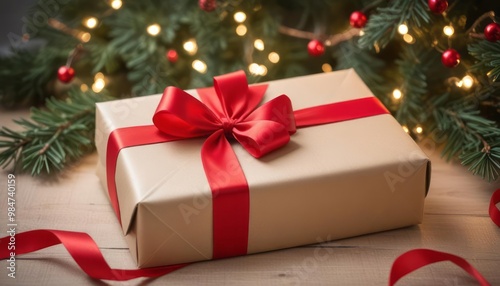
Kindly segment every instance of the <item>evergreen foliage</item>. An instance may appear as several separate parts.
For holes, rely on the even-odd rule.
[[[448,159],[458,159],[474,173],[492,182],[500,176],[500,41],[492,42],[485,40],[482,31],[486,25],[499,19],[493,15],[500,12],[500,3],[488,0],[452,1],[444,14],[431,13],[426,0],[357,1],[337,0],[306,1],[296,0],[217,0],[215,12],[202,11],[197,0],[146,0],[140,1],[122,0],[122,6],[116,10],[111,8],[110,1],[93,0],[53,1],[40,0],[27,14],[27,35],[10,35],[13,53],[0,59],[0,105],[4,108],[32,106],[31,120],[17,120],[20,130],[0,129],[0,165],[7,166],[14,161],[19,168],[35,175],[59,170],[92,150],[95,102],[112,99],[160,93],[168,84],[187,89],[211,85],[214,76],[240,69],[246,70],[251,83],[322,72],[330,66],[335,70],[353,67],[365,82],[416,140],[428,135],[443,146],[443,156]],[[449,48],[457,50],[461,56],[461,62],[455,69],[442,66],[440,59],[442,52]],[[349,26],[349,14],[356,10],[365,12],[369,20],[361,33]],[[63,84],[57,80],[57,68],[70,63],[77,73],[71,84]],[[307,44],[312,38],[325,42],[326,53],[319,57],[311,57],[307,51]],[[106,85],[102,91],[89,92],[98,73],[105,75]],[[194,60],[201,60],[207,65],[206,71],[200,72],[191,67]],[[256,73],[248,70],[252,62],[266,67],[266,73]],[[193,52],[185,51],[183,44],[194,39],[198,48]],[[85,20],[94,16],[98,21],[96,28],[85,27]],[[147,28],[155,23],[161,28],[157,35],[148,34]],[[246,19],[240,24],[233,17],[237,11],[245,12]],[[409,38],[398,34],[400,24],[407,24]],[[450,37],[443,34],[444,25],[454,26],[454,34]],[[463,81],[465,75],[471,76],[474,85],[465,88]],[[179,55],[176,61],[169,60],[166,54],[173,49]],[[274,63],[268,58],[270,51],[279,54],[279,62]],[[254,46],[256,38],[266,43],[262,52]],[[240,36],[234,31],[243,24],[247,32]],[[392,96],[393,89],[400,89],[402,96],[399,100]]]

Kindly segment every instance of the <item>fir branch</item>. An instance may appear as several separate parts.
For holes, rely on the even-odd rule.
[[[73,47],[56,47],[47,46],[36,51],[31,51],[21,50],[7,58],[0,58],[0,104],[5,107],[13,107],[39,105],[43,103],[48,96],[49,84],[54,78],[57,73],[57,68],[66,63],[66,58]]]
[[[7,167],[14,161],[14,168],[29,172],[33,175],[38,175],[42,173],[49,173],[60,170],[73,161],[80,158],[93,149],[93,140],[95,124],[95,103],[108,99],[104,96],[95,94],[91,92],[84,93],[79,91],[71,91],[67,100],[59,100],[51,98],[46,101],[46,109],[32,108],[31,113],[31,120],[22,119],[14,121],[24,130],[16,131],[3,127],[0,131],[0,145],[0,166]]]
[[[469,45],[468,48],[469,53],[479,61],[471,67],[471,69],[482,72],[486,73],[489,78],[494,82],[498,80],[500,76],[500,42],[490,42],[486,40],[482,40]]]
[[[399,25],[405,23],[411,28],[420,27],[425,23],[429,23],[430,19],[427,1],[421,0],[396,0],[394,1],[390,1],[387,7],[381,7],[377,8],[376,12],[370,16],[369,21],[364,29],[365,35],[359,39],[359,44],[361,48],[370,48],[376,46],[380,48],[384,48],[394,36]]]
[[[470,106],[462,106],[462,109],[453,109],[458,105],[452,104],[452,106],[437,108],[433,111],[436,126],[435,133],[438,142],[444,141],[445,145],[441,155],[448,160],[458,155],[461,160],[463,165],[469,166],[469,169],[472,173],[490,181],[496,180],[500,172],[500,158],[499,154],[500,150],[498,143],[500,139],[500,129],[495,122],[486,119],[480,116],[479,111],[475,110]]]
[[[436,57],[433,50],[416,47],[412,45],[405,45],[401,56],[396,62],[399,68],[399,72],[402,76],[399,88],[402,92],[403,96],[397,104],[395,116],[398,121],[404,125],[414,126],[427,121],[428,114],[425,110],[425,98],[428,92],[427,74],[429,70],[435,63],[440,61]]]

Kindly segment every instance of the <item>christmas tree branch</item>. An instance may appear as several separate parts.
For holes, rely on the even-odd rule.
[[[360,30],[356,28],[351,28],[341,33],[333,35],[318,35],[314,33],[300,30],[280,25],[278,31],[283,34],[293,37],[312,40],[314,39],[318,39],[324,42],[326,46],[335,46],[341,42],[349,40],[355,36],[359,36]]]
[[[430,23],[430,18],[428,10],[427,1],[421,0],[414,0],[410,1],[404,0],[389,1],[387,7],[381,7],[377,8],[375,13],[371,16],[364,30],[365,35],[360,38],[359,42],[360,48],[366,48],[373,47],[384,48],[394,36],[399,25],[406,23],[411,28],[420,27],[425,23]]]
[[[479,116],[479,112],[470,108],[466,108],[461,110],[456,110],[451,107],[446,108],[438,108],[434,113],[436,124],[436,129],[437,141],[445,141],[445,146],[442,152],[443,156],[448,160],[458,155],[463,165],[468,166],[471,172],[489,181],[494,181],[499,177],[500,171],[500,147],[498,143],[500,139],[500,129],[493,120],[491,121]]]
[[[14,161],[14,168],[29,172],[33,175],[38,175],[42,173],[50,173],[56,170],[60,170],[93,149],[95,102],[106,100],[106,97],[89,92],[71,91],[67,100],[47,99],[46,109],[32,108],[31,121],[23,119],[15,121],[24,130],[14,131],[4,126],[0,131],[0,141],[0,165],[6,167]]]

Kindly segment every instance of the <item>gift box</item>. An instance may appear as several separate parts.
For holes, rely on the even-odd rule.
[[[247,92],[239,79],[234,83],[216,83],[215,89],[189,90],[184,93],[168,87],[164,94],[98,103],[96,114],[96,145],[99,156],[98,172],[120,222],[131,252],[139,267],[149,267],[190,262],[287,248],[404,227],[421,223],[425,198],[430,178],[430,161],[418,146],[376,99],[353,69],[273,81],[266,84],[253,86]],[[198,100],[244,89],[231,98],[219,98],[220,103],[208,103],[208,109],[225,108],[234,113],[240,107],[230,101],[250,97],[257,93],[263,93],[260,115],[239,114],[248,121],[241,124],[232,119],[226,120],[221,112],[207,112]],[[221,117],[221,130],[206,132],[203,120],[212,118]],[[195,130],[189,126],[191,121],[202,126]],[[271,127],[264,132],[259,127],[269,123]],[[316,121],[315,117],[324,117],[327,122]],[[240,133],[252,133],[243,140]],[[372,114],[370,103],[377,110]],[[281,121],[284,125],[275,124],[273,120]]]

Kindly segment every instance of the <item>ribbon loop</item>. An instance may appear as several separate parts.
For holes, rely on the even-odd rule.
[[[220,120],[209,108],[201,102],[181,89],[174,87],[167,87],[164,92],[162,97],[153,117],[154,125],[162,132],[169,135],[181,138],[191,138],[209,135],[218,128]]]

